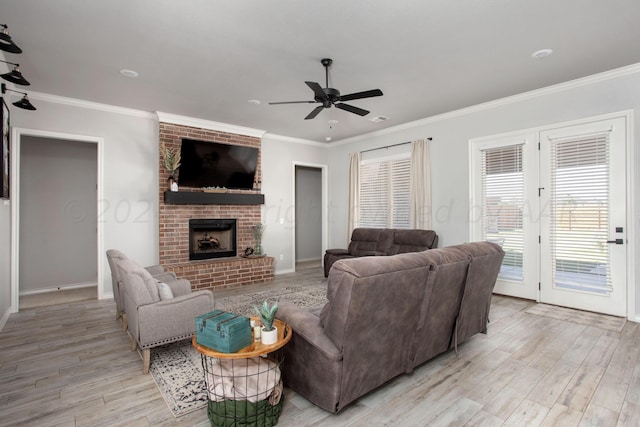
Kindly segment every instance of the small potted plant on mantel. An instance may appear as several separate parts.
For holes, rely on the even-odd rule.
[[[178,191],[178,186],[175,177],[176,172],[181,164],[181,155],[180,150],[167,148],[164,142],[161,142],[160,148],[160,152],[163,162],[164,167],[169,173],[168,181],[169,191]]]
[[[261,333],[260,335],[262,344],[267,345],[276,344],[278,337],[277,327],[274,326],[274,322],[278,307],[276,302],[270,307],[267,301],[265,300],[260,308],[254,305],[254,309],[258,315],[262,324]]]

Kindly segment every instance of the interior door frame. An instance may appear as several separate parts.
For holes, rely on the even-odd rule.
[[[10,276],[11,290],[10,313],[17,313],[19,309],[19,268],[20,262],[19,253],[20,219],[19,215],[20,195],[20,149],[22,136],[29,136],[97,144],[97,175],[96,206],[103,198],[103,154],[104,138],[98,137],[14,127],[12,131],[11,174],[11,192],[12,196],[11,205],[11,251]],[[104,261],[101,256],[104,238],[104,224],[98,220],[97,225],[97,243],[96,248],[97,270],[97,299],[104,299],[103,281]]]
[[[476,199],[474,192],[477,169],[474,165],[475,152],[478,141],[485,141],[503,139],[522,134],[535,133],[538,139],[542,132],[561,127],[567,127],[597,121],[618,118],[625,118],[626,184],[626,224],[627,230],[626,239],[627,278],[626,289],[626,316],[629,321],[640,322],[640,307],[636,308],[636,277],[635,256],[636,252],[635,197],[636,188],[635,181],[636,173],[640,173],[635,167],[634,128],[634,110],[624,110],[622,111],[583,118],[500,134],[476,138],[469,140],[469,180],[470,202],[469,231],[470,240],[477,239],[480,234],[479,230],[481,226],[474,216],[474,210],[477,206]],[[540,290],[536,289],[536,301],[540,303]]]
[[[304,162],[292,161],[292,180],[293,184],[292,193],[292,217],[293,221],[292,244],[292,271],[295,272],[296,268],[296,241],[297,223],[295,213],[296,215],[296,188],[297,184],[296,179],[296,169],[298,166],[312,168],[321,170],[321,192],[322,193],[321,200],[322,206],[321,210],[322,220],[321,219],[322,229],[321,235],[322,237],[321,252],[320,257],[326,251],[328,243],[328,166],[325,164],[320,164]]]

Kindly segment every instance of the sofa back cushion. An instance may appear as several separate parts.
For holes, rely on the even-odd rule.
[[[340,405],[344,406],[363,394],[377,387],[392,378],[411,369],[409,354],[416,324],[419,318],[420,307],[431,267],[419,252],[384,258],[384,263],[377,257],[366,257],[341,260],[336,262],[330,272],[327,297],[329,301],[320,315],[326,335],[343,353],[342,379]]]
[[[351,240],[348,247],[350,255],[359,257],[376,254],[387,254],[393,242],[393,230],[387,229],[365,228],[355,228],[352,233]]]
[[[456,326],[456,340],[459,344],[479,332],[486,333],[492,294],[504,256],[504,252],[501,247],[494,243],[488,242],[473,242],[453,247],[467,254],[471,258],[466,286]]]
[[[417,324],[415,338],[412,351],[412,358],[416,366],[449,349],[463,295],[470,258],[467,254],[456,248],[449,247],[420,252],[433,265],[430,277],[420,311],[420,319]]]
[[[414,229],[412,230],[395,230],[391,247],[389,251],[388,255],[392,255],[400,253],[417,252],[435,248],[437,247],[438,237],[434,230],[424,230]]]

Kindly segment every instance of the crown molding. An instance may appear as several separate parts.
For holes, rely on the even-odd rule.
[[[262,130],[213,121],[195,118],[168,113],[156,111],[157,118],[161,122],[200,128],[211,130],[260,138],[262,138],[266,131]]]
[[[306,145],[323,148],[328,148],[328,144],[310,140],[287,136],[266,132],[262,138],[267,138],[271,140],[281,141],[282,142],[299,144]]]
[[[29,91],[28,94],[29,98],[36,100],[82,108],[132,116],[148,119],[156,119],[156,115],[151,112],[99,103],[61,96]]]
[[[392,133],[415,128],[429,124],[446,120],[519,102],[594,84],[640,73],[640,63],[630,65],[580,78],[534,90],[515,95],[494,100],[468,107],[448,112],[409,122],[372,132],[337,141],[329,144],[331,146],[338,146]]]

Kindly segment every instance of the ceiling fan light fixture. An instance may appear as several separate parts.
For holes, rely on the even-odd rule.
[[[0,50],[12,53],[19,54],[23,52],[12,40],[8,32],[8,28],[5,24],[0,24],[1,29],[0,32]]]

